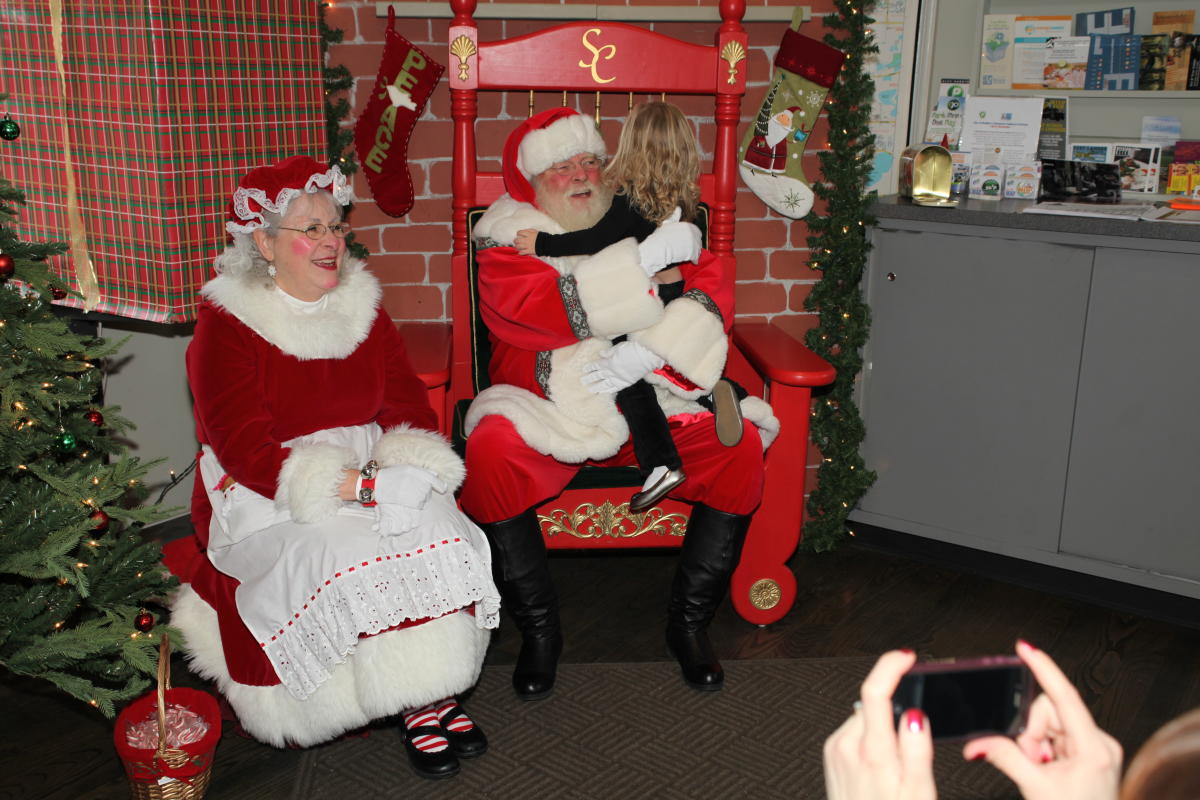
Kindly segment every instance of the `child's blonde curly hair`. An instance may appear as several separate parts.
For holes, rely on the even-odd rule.
[[[649,220],[659,223],[669,216],[677,205],[681,208],[683,221],[694,220],[700,193],[698,182],[700,157],[693,129],[678,107],[670,103],[655,101],[633,106],[621,132],[616,153],[605,170],[604,180],[616,192],[627,196],[633,209]]]

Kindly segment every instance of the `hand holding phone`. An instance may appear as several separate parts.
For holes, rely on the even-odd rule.
[[[961,741],[992,734],[1014,737],[1024,730],[1034,692],[1033,676],[1017,656],[991,656],[980,658],[927,662],[914,665],[902,678],[892,698],[894,722],[898,725],[902,714],[909,709],[921,709],[928,719],[934,741]]]
[[[1028,665],[1043,692],[1033,703],[1027,729],[1014,740],[999,736],[981,737],[963,746],[963,757],[969,760],[983,758],[1014,781],[1025,800],[1116,800],[1123,758],[1120,744],[1098,726],[1075,687],[1049,655],[1024,641],[1019,641],[1016,650],[1022,661]]]

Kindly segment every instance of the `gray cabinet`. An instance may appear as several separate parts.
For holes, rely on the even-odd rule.
[[[1200,523],[1196,502],[1200,495],[1200,256],[1102,247],[1096,252],[1088,315],[1088,329],[1081,368],[1060,546],[1061,552],[1200,582]]]
[[[1200,488],[1200,320],[1200,242],[1129,239],[968,223],[1004,220],[992,205],[986,217],[942,211],[949,223],[883,218],[871,233],[873,249],[864,286],[873,322],[858,394],[867,431],[862,455],[879,478],[851,515],[853,521],[1200,598],[1200,540],[1194,502]]]

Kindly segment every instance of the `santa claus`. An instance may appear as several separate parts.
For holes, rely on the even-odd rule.
[[[595,391],[597,373],[608,388],[645,380],[655,385],[688,478],[672,495],[694,504],[668,604],[667,642],[691,687],[704,690],[721,689],[724,673],[704,631],[725,593],[753,512],[761,500],[764,449],[779,427],[761,399],[743,400],[744,434],[736,447],[719,444],[712,415],[694,400],[710,392],[723,370],[733,312],[733,260],[698,249],[698,231],[686,223],[666,223],[640,243],[630,237],[589,256],[546,258],[519,254],[512,244],[523,228],[555,233],[586,228],[602,217],[612,199],[600,176],[606,148],[592,120],[564,107],[533,116],[518,127],[505,143],[502,167],[507,193],[493,204],[475,226],[480,311],[491,340],[490,386],[478,395],[467,416],[467,479],[459,502],[484,530],[492,546],[494,570],[504,603],[522,633],[522,646],[513,677],[514,690],[525,700],[549,695],[563,643],[557,604],[535,507],[562,491],[583,463],[635,464],[627,426],[609,393]],[[682,261],[683,296],[663,305],[650,278],[666,264]],[[628,341],[614,345],[611,340],[627,333]]]
[[[794,125],[799,124],[801,137],[796,141],[803,141],[807,136],[802,120],[805,112],[799,106],[793,106],[780,111],[768,119],[766,135],[755,135],[749,143],[743,160],[744,164],[756,169],[773,174],[784,172],[787,166],[787,151],[788,143]]]

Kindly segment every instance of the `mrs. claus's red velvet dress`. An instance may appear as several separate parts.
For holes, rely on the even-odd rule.
[[[499,606],[485,540],[454,504],[453,493],[464,477],[463,463],[438,433],[424,386],[411,369],[401,337],[380,306],[379,283],[356,261],[347,262],[340,284],[315,304],[300,303],[261,279],[223,275],[206,284],[187,364],[202,452],[193,499],[194,535],[167,546],[163,561],[184,584],[173,600],[171,623],[183,631],[193,668],[217,683],[249,733],[270,744],[316,744],[381,717],[460,693],[475,683]],[[339,500],[336,493],[345,469],[356,469],[373,457],[382,467],[407,463],[436,473],[448,490],[432,493],[416,522],[392,527],[375,510]]]

